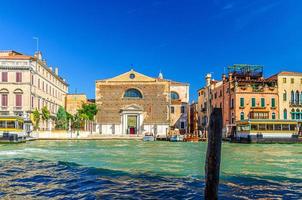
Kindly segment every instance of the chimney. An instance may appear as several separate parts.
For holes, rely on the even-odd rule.
[[[41,51],[37,51],[34,53],[34,57],[42,61],[42,55]]]
[[[50,65],[49,69],[52,71],[53,71],[53,69]]]
[[[232,78],[233,74],[231,73],[228,74],[229,78],[229,81],[232,81],[233,77]]]
[[[211,82],[211,74],[207,74],[205,80],[206,78],[206,86],[209,86]]]
[[[58,67],[56,67],[55,70],[55,74],[58,75]]]
[[[222,74],[222,80],[225,81],[226,79],[226,75],[224,74]]]

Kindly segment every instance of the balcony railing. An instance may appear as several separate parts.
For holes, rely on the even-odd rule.
[[[4,111],[6,111],[8,108],[8,106],[1,106],[1,110]]]
[[[22,106],[15,106],[14,109],[14,111],[21,111],[22,110]]]
[[[302,107],[302,102],[300,101],[301,102],[295,101],[290,101],[289,104],[291,107]]]

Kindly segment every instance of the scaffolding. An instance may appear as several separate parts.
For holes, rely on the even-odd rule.
[[[258,78],[263,77],[263,66],[259,65],[241,64],[234,64],[233,66],[229,66],[228,69],[228,73],[233,73],[231,74],[235,77],[245,77]]]

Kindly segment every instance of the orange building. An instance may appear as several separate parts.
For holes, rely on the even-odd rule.
[[[67,112],[73,115],[77,113],[78,109],[79,109],[83,106],[81,105],[88,102],[87,98],[85,94],[67,94],[65,98],[65,108]]]
[[[262,66],[248,65],[235,65],[228,68],[229,72],[228,76],[223,75],[221,81],[210,81],[210,95],[207,104],[210,104],[210,111],[214,108],[222,108],[223,118],[223,133],[225,138],[235,132],[236,122],[249,119],[279,119],[278,101],[279,103],[277,81],[265,79],[263,77],[263,70]],[[209,119],[209,113],[207,117]]]

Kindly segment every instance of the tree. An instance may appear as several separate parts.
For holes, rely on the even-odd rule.
[[[45,105],[42,109],[42,111],[41,116],[44,121],[46,121],[46,124],[50,118],[50,113],[47,107]]]
[[[32,118],[35,131],[36,130],[39,128],[40,116],[41,115],[37,109],[35,109],[32,114]]]
[[[95,116],[97,113],[98,112],[97,107],[95,103],[91,103],[87,104],[83,103],[81,109],[78,110],[78,112],[83,119],[84,117],[86,121],[87,120],[93,121]]]
[[[68,127],[68,122],[67,113],[63,107],[61,106],[60,106],[57,113],[56,127],[60,129],[67,129]]]

